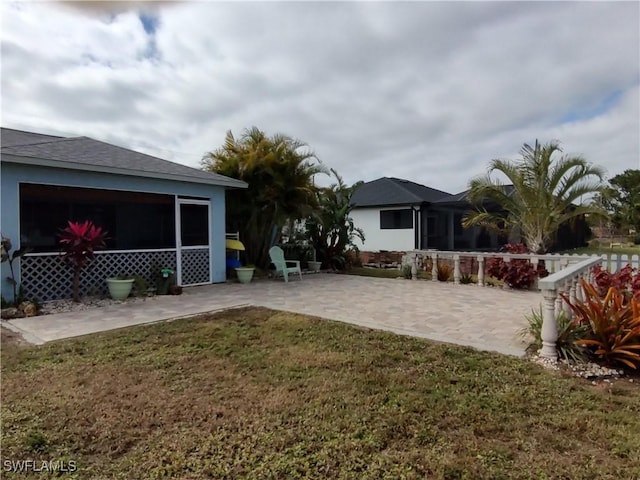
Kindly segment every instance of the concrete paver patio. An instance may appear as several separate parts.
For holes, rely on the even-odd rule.
[[[526,346],[517,336],[517,332],[526,325],[525,315],[540,305],[541,297],[540,293],[515,291],[472,285],[456,285],[437,282],[399,280],[331,274],[304,275],[303,280],[291,280],[287,285],[281,280],[263,280],[244,285],[234,283],[185,288],[182,296],[157,296],[141,302],[117,304],[109,307],[12,320],[2,324],[23,334],[27,342],[40,343],[118,328],[173,319],[235,307],[253,305],[311,315],[377,329],[515,355],[522,355]]]

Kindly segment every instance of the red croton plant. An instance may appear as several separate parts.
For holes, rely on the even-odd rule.
[[[73,300],[79,303],[79,289],[80,275],[82,270],[88,263],[94,259],[94,251],[105,248],[106,232],[99,226],[94,225],[91,221],[87,220],[83,222],[76,222],[68,221],[68,226],[61,231],[59,243],[63,252],[63,258],[72,266],[74,275],[73,282]]]
[[[510,262],[506,262],[501,258],[497,257],[493,257],[487,260],[487,274],[493,277],[503,281],[512,288],[517,289],[527,289],[531,287],[537,277],[541,278],[547,276],[548,272],[542,264],[538,264],[537,269],[528,259],[511,259]],[[509,254],[526,254],[530,253],[525,244],[508,244],[504,246]]]
[[[614,273],[610,273],[600,265],[596,265],[593,269],[593,280],[601,297],[604,297],[612,287],[624,294],[627,298],[634,297],[640,301],[640,270],[634,268],[628,263],[624,268]]]

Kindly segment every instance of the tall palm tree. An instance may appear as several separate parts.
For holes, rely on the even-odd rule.
[[[592,165],[579,156],[555,155],[562,152],[558,142],[554,141],[542,145],[536,140],[534,147],[524,144],[521,150],[521,160],[513,161],[496,159],[491,161],[487,175],[473,179],[470,183],[470,200],[477,205],[477,209],[462,220],[465,227],[477,225],[517,229],[530,251],[536,253],[545,253],[560,225],[567,221],[586,214],[607,215],[598,205],[580,203],[583,196],[602,193],[604,172],[601,168]],[[490,175],[495,172],[501,172],[514,187],[508,188],[498,180],[493,180]],[[489,211],[483,206],[485,202],[491,202],[501,208],[500,212]]]
[[[246,248],[246,261],[261,267],[267,267],[269,262],[268,252],[281,228],[289,221],[307,218],[317,206],[314,181],[315,174],[325,173],[325,169],[305,143],[279,133],[270,137],[256,127],[244,131],[237,140],[231,131],[227,132],[223,146],[203,157],[202,164],[204,169],[248,182],[248,189],[227,191],[227,227],[229,231],[239,231]]]
[[[357,237],[363,243],[365,239],[363,230],[355,226],[350,214],[354,207],[351,203],[352,194],[362,182],[358,182],[351,186],[346,185],[336,170],[330,169],[331,175],[335,178],[336,182],[326,188],[318,189],[317,196],[319,206],[318,211],[308,218],[305,223],[306,233],[325,267],[342,270],[347,266],[348,259],[347,252],[349,248],[355,247],[354,241]]]

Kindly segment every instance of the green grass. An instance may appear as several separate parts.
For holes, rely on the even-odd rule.
[[[138,327],[35,347],[5,346],[2,350],[2,460],[74,460],[80,469],[61,478],[96,479],[306,478],[375,479],[509,479],[627,479],[640,477],[640,393],[636,383],[620,382],[605,388],[591,386],[588,382],[554,375],[525,360],[425,341],[267,309],[253,308],[225,312],[196,319]],[[28,478],[54,478],[41,471]]]
[[[581,248],[563,251],[559,253],[590,255],[612,254],[621,255],[640,255],[640,245],[635,245],[627,244],[626,246],[609,248],[609,244],[604,244],[600,245],[592,243],[590,246]]]

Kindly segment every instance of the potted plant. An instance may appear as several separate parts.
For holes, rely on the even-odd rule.
[[[245,284],[250,283],[253,277],[255,269],[255,265],[249,265],[242,267],[239,262],[239,258],[235,258],[235,262],[231,262],[226,265],[238,265],[234,268],[237,277],[240,283]],[[239,252],[245,251],[245,246],[241,241],[232,239],[227,239],[226,244],[226,248],[231,251],[235,250]]]
[[[250,265],[243,267],[236,267],[235,269],[238,279],[240,283],[246,284],[250,283],[254,275],[255,267]]]
[[[321,268],[322,262],[318,261],[316,261],[316,249],[312,247],[312,254],[313,260],[308,261],[307,263],[310,270],[314,272],[319,272]]]
[[[135,278],[126,276],[120,276],[113,278],[107,278],[106,280],[109,292],[111,296],[114,300],[123,301],[127,299],[131,292],[132,288]]]

